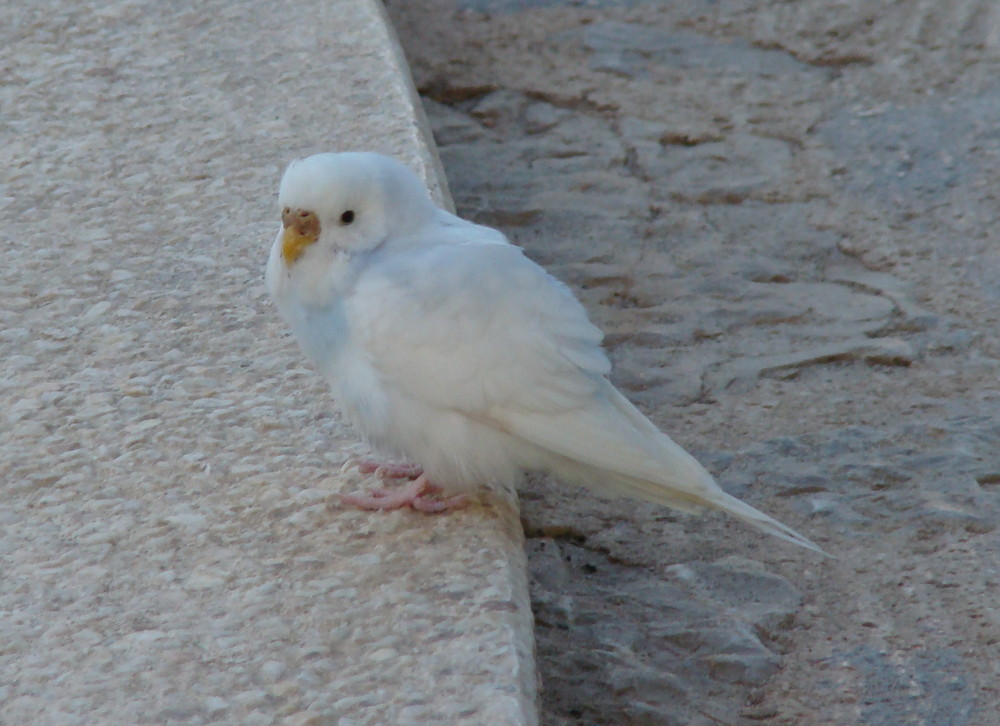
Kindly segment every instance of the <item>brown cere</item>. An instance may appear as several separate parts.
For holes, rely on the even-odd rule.
[[[282,211],[282,223],[284,228],[292,227],[299,235],[318,237],[320,232],[320,223],[316,214],[306,210],[285,207]]]

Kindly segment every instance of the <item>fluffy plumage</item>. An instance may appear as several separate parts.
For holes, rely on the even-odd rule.
[[[371,153],[320,154],[290,164],[278,193],[285,223],[271,250],[266,277],[271,296],[303,349],[329,383],[343,413],[370,445],[421,465],[428,479],[449,492],[467,491],[489,482],[514,482],[525,470],[542,470],[564,481],[689,511],[710,507],[724,510],[782,539],[820,552],[819,548],[797,532],[722,491],[703,467],[644,416],[608,381],[611,365],[601,346],[602,336],[572,293],[493,229],[467,222],[436,207],[416,175],[394,159]]]

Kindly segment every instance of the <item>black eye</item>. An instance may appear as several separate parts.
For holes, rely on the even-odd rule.
[[[346,225],[353,223],[355,216],[355,212],[348,210],[343,212],[340,218],[342,224]]]

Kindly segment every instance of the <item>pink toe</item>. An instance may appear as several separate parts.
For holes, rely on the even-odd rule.
[[[408,506],[417,511],[425,513],[438,513],[463,507],[469,502],[465,494],[444,498],[433,496],[440,492],[441,488],[429,482],[426,475],[422,474],[402,488],[394,490],[376,489],[369,494],[350,494],[341,496],[341,501],[344,505],[357,507],[366,510],[391,510]]]
[[[380,478],[395,478],[417,479],[423,472],[419,466],[408,464],[383,464],[371,459],[362,459],[357,461],[356,465],[358,470],[362,474],[374,474]]]
[[[439,513],[454,509],[462,508],[468,504],[468,497],[463,494],[443,499],[424,496],[417,497],[409,504],[413,509],[425,513]],[[434,488],[440,490],[439,486]]]

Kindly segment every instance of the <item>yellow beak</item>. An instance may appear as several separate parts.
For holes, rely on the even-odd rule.
[[[288,226],[283,232],[282,245],[282,254],[287,264],[290,265],[296,261],[303,253],[308,246],[316,242],[318,235],[311,233],[303,233],[292,226]]]
[[[285,208],[282,213],[282,222],[284,229],[282,240],[282,255],[287,265],[293,264],[303,253],[308,246],[316,242],[320,234],[320,224],[318,218],[314,213],[303,210]]]

